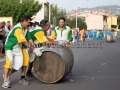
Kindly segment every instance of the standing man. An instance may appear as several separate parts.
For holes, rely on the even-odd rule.
[[[58,19],[59,25],[60,26],[55,27],[55,28],[52,32],[51,36],[48,36],[48,38],[54,40],[56,38],[57,41],[63,41],[61,40],[68,42],[66,43],[71,43],[69,42],[73,40],[72,33],[72,31],[70,27],[65,25],[65,19],[66,18],[62,17]]]
[[[93,35],[95,40],[97,35],[97,33],[95,29],[93,33],[95,33]]]
[[[23,65],[21,71],[21,79],[19,81],[20,84],[25,85],[29,85],[30,84],[26,78],[25,78],[27,66],[28,66],[30,58],[29,57],[28,51],[27,47],[23,44],[22,43],[22,47],[23,61],[24,59]],[[24,30],[24,34],[26,38],[26,40],[30,43],[28,44],[34,45],[34,44],[32,40],[31,36],[27,28],[25,29]],[[34,23],[30,22],[30,25],[31,29],[34,29],[35,26]]]
[[[76,40],[77,32],[75,28],[72,30],[73,42],[77,41]]]
[[[34,28],[36,29],[33,29],[29,30],[29,32],[33,41],[34,41],[34,44],[40,44],[38,43],[43,44],[43,43],[51,45],[52,44],[64,45],[64,42],[60,41],[58,42],[47,39],[45,35],[46,31],[48,30],[50,26],[50,22],[47,20],[43,20],[41,21],[39,27],[38,25]],[[32,72],[33,64],[33,62],[36,56],[31,50],[29,53],[30,58],[30,62],[28,68],[28,72],[27,70],[26,76],[31,77],[29,78],[35,79],[35,78]]]
[[[5,30],[6,36],[7,36],[11,28],[10,21],[6,21],[8,22],[5,24]]]
[[[81,42],[82,42],[86,41],[84,39],[85,32],[84,28],[81,28],[80,31],[80,38]]]
[[[55,27],[55,28],[52,32],[51,36],[48,37],[48,39],[54,40],[56,38],[57,41],[64,41],[68,43],[68,46],[70,46],[70,43],[73,39],[72,35],[72,31],[70,27],[65,25],[65,21],[66,21],[64,17],[62,17],[58,19],[59,25],[60,26]],[[72,72],[69,73],[72,74]]]
[[[34,46],[30,45],[26,39],[24,33],[24,28],[28,28],[27,27],[29,24],[31,20],[32,19],[28,16],[26,15],[22,17],[19,24],[15,25],[13,29],[10,32],[7,37],[5,44],[6,58],[6,62],[4,66],[4,82],[2,86],[4,88],[8,88],[12,87],[10,85],[9,76],[15,72],[21,69],[22,66],[24,61],[23,60],[23,56],[21,48],[21,45],[20,44],[24,43],[24,45],[31,49],[37,56],[41,56],[42,54],[40,50],[42,49],[40,48],[34,48]]]

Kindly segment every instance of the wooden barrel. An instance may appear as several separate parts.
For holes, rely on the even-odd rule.
[[[36,58],[33,63],[34,63],[33,66],[34,71],[39,80],[45,83],[55,83],[66,77],[70,72],[72,68],[74,63],[74,59],[72,51],[68,48],[64,47],[63,49],[63,47],[57,48],[51,48],[45,47],[43,51],[43,53],[41,57],[36,57]]]
[[[113,36],[113,42],[117,41],[116,40],[116,37],[114,33],[112,36]]]
[[[106,40],[106,42],[111,42],[109,43],[114,42],[116,41],[116,36],[113,34],[109,35],[107,35]]]
[[[106,41],[107,38],[107,35],[105,33],[104,37]]]
[[[106,35],[106,42],[112,42],[112,35]]]

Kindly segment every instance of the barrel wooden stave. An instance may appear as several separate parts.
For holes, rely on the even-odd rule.
[[[106,40],[106,42],[110,42],[109,43],[117,41],[116,40],[116,38],[114,34],[110,34],[112,35],[107,35]]]
[[[69,51],[68,55],[69,53],[69,59],[72,59],[68,61],[71,61],[69,63],[71,68],[68,68],[71,70],[73,66],[74,62],[74,56],[72,50],[68,48],[64,47],[64,48],[68,53]],[[71,72],[69,72],[65,75],[67,75]]]
[[[116,37],[114,33],[113,35],[113,42],[117,41],[116,40]]]
[[[73,65],[72,61],[73,63],[73,61],[69,52],[66,50],[67,48],[62,49],[64,48],[61,49],[65,56],[64,55],[65,59],[64,58],[65,65],[65,70],[66,70],[64,74],[63,78],[67,76],[68,74],[69,73],[70,73],[71,68],[72,70]]]
[[[33,64],[34,70],[34,71],[39,80],[45,83],[55,83],[66,77],[68,75],[72,68],[73,67],[74,59],[72,52],[69,48],[63,47],[65,48],[61,47],[63,48],[48,48],[44,47],[46,48],[43,50],[43,55],[41,57],[37,57],[34,61],[34,66]],[[56,58],[57,61],[53,60],[51,60],[52,63],[51,64],[60,62],[60,67],[59,65],[55,66],[51,67],[53,66],[49,66],[49,64],[46,64],[46,62],[50,61],[48,60],[44,60],[49,58],[53,59]],[[49,56],[50,55],[48,54],[53,55],[57,57],[55,57],[53,58]],[[58,71],[54,70],[55,71],[50,71],[53,69],[51,68],[58,69]],[[43,67],[42,65],[45,65],[43,64],[48,65]],[[46,69],[44,68],[49,68],[48,67],[52,69]],[[46,55],[49,55],[47,56],[46,57],[45,59],[45,54]],[[45,72],[45,71],[49,71],[50,72]],[[60,69],[58,68],[59,66],[60,68]],[[45,61],[45,63],[43,62]]]
[[[61,59],[60,61],[61,57],[60,57],[54,53],[50,52],[43,52],[43,57],[39,58],[41,57],[37,57],[37,58],[34,62],[34,71],[39,80],[45,83],[53,83],[59,80],[63,77],[65,68],[64,67],[64,63]],[[51,63],[47,61],[49,60],[47,60],[49,58],[52,56],[50,55],[54,55],[55,54],[54,58],[57,58],[57,60],[51,59],[53,60],[50,59],[51,62]],[[52,64],[52,62],[57,63],[54,65]],[[46,54],[48,58],[47,58],[46,60],[46,55],[45,57]],[[40,59],[42,61],[40,64]],[[54,66],[48,65],[50,64],[51,64]],[[50,73],[56,73],[54,74],[50,75],[52,74]],[[57,68],[54,68],[55,67]],[[60,70],[57,70],[58,69]]]

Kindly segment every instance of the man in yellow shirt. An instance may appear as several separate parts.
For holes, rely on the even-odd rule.
[[[26,78],[25,80],[26,70],[29,63],[29,59],[30,60],[27,47],[23,44],[22,43],[22,48],[23,60],[24,60],[23,65],[21,71],[21,79],[19,81],[20,84],[25,85],[29,85],[30,84],[27,80]],[[26,40],[30,43],[28,44],[34,45],[34,44],[32,40],[31,36],[27,28],[26,30],[25,28],[24,32],[24,36],[25,34]]]
[[[60,17],[58,20],[59,24],[59,26],[55,27],[55,28],[52,32],[51,36],[48,36],[48,39],[52,40],[56,40],[55,39],[60,42],[61,41],[66,42],[66,43],[69,48],[70,44],[70,43],[73,39],[72,35],[72,31],[70,27],[65,25],[65,23],[66,21],[64,17]],[[69,73],[72,74],[72,72]]]
[[[48,36],[48,38],[52,40],[56,39],[58,41],[66,41],[68,43],[73,40],[72,33],[72,31],[70,27],[65,25],[65,19],[66,18],[62,17],[60,19],[59,17],[58,23],[59,21],[59,26],[55,27],[55,28],[52,32],[51,36]]]
[[[4,88],[8,88],[12,87],[10,85],[9,79],[8,77],[15,72],[19,70],[22,66],[24,62],[23,57],[23,56],[21,49],[21,45],[19,44],[24,43],[24,45],[31,49],[37,56],[41,56],[42,54],[40,50],[42,49],[40,48],[34,48],[34,46],[30,45],[26,39],[24,33],[24,28],[28,28],[27,27],[29,24],[31,20],[32,19],[28,16],[26,15],[22,17],[20,23],[14,26],[14,27],[10,32],[7,37],[5,44],[6,58],[6,62],[4,66],[4,82],[2,86]],[[25,81],[25,77],[24,80],[22,81]]]
[[[85,30],[82,28],[80,31],[80,38],[81,42],[85,42],[84,41]]]
[[[51,45],[52,44],[64,45],[65,42],[61,41],[57,42],[58,41],[54,41],[47,39],[46,35],[45,37],[45,32],[49,29],[50,25],[50,22],[47,20],[42,20],[39,25],[35,25],[37,26],[33,29],[29,30],[29,32],[33,41],[34,41],[34,44],[43,44],[43,43]],[[31,71],[33,66],[33,62],[36,56],[31,50],[29,53],[30,59],[30,63],[28,67],[28,70],[26,76],[27,76],[33,79],[34,77],[34,76]]]

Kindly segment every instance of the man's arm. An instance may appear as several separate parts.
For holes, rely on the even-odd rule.
[[[46,44],[58,44],[58,42],[56,41],[47,41]]]
[[[28,40],[30,44],[34,46],[34,43],[32,39]]]
[[[35,36],[39,42],[40,43],[45,43],[51,45],[53,44],[64,45],[62,46],[66,45],[66,42],[62,41],[57,42],[59,41],[53,41],[51,40],[49,41],[44,34],[44,32],[42,31],[40,31],[36,33]]]
[[[51,40],[47,39],[46,36],[45,36],[43,31],[40,31],[36,33],[35,36],[39,43],[54,44],[58,44],[58,42]]]
[[[49,38],[47,39],[54,40],[56,36],[56,32],[57,31],[53,30],[50,36],[46,37]]]
[[[17,29],[14,34],[14,35],[17,39],[18,43],[22,43],[26,46],[32,50],[34,50],[34,46],[33,45],[29,45],[29,43],[26,39],[24,35],[22,30],[21,29]]]
[[[31,35],[29,31],[27,31],[26,39],[27,39],[30,44],[34,46],[34,43],[32,39]]]
[[[33,51],[35,49],[33,45],[29,44],[29,42],[27,41],[25,42],[23,42],[23,44]]]
[[[68,40],[71,41],[73,40],[72,34],[72,30],[70,29],[69,28],[68,35]]]
[[[48,41],[52,41],[54,40],[47,37]]]
[[[22,30],[20,29],[19,29],[15,31],[14,36],[17,38],[18,42],[18,43],[22,43],[33,51],[37,56],[41,56],[42,54],[41,50],[44,48],[34,48],[34,46],[29,44],[24,35]]]

